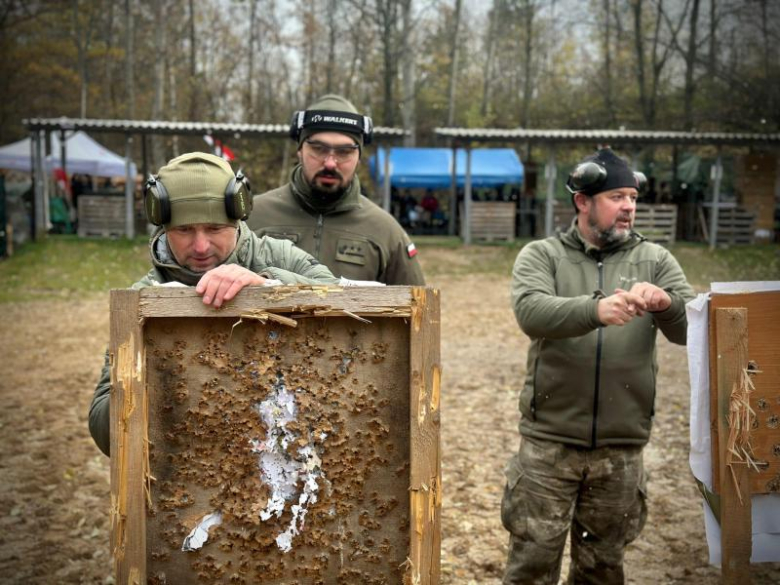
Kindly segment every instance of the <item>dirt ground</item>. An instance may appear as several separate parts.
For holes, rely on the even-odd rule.
[[[109,461],[94,446],[87,430],[87,412],[108,336],[108,294],[93,297],[0,305],[0,583],[37,584],[68,583],[112,583],[109,547]],[[442,310],[441,349],[444,372],[442,388],[442,459],[444,492],[442,516],[442,584],[499,583],[505,558],[507,537],[498,519],[504,464],[518,444],[517,398],[523,376],[528,339],[520,332],[509,309],[508,277],[495,279],[475,276],[432,276],[429,283],[441,290]],[[678,583],[719,584],[721,570],[708,565],[701,506],[688,466],[688,388],[685,350],[661,340],[659,347],[660,374],[655,428],[645,456],[649,474],[649,521],[641,537],[629,548],[626,561],[628,583],[643,584]],[[780,565],[753,565],[753,583],[780,583]],[[456,268],[461,260],[456,250],[436,252],[436,260]]]

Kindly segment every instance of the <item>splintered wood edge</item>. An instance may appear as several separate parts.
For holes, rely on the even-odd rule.
[[[441,374],[440,351],[440,320],[439,291],[417,287],[411,290],[414,300],[410,325],[410,379],[409,383],[410,401],[410,428],[411,450],[410,487],[410,556],[406,565],[404,583],[426,585],[439,583],[440,574],[440,553],[441,541],[440,528],[441,488],[440,439],[440,416],[439,407]]]
[[[139,291],[139,314],[140,318],[155,317],[238,317],[252,311],[262,310],[268,312],[288,314],[293,317],[327,316],[396,317],[411,317],[413,304],[412,287],[402,286],[378,287],[334,287],[302,285],[297,286],[263,287],[247,287],[233,299],[218,309],[203,304],[201,297],[192,287],[149,287]]]

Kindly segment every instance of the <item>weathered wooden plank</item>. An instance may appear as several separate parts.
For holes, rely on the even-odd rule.
[[[724,585],[750,584],[750,560],[752,548],[751,496],[748,467],[744,461],[737,461],[729,466],[727,458],[730,449],[729,440],[729,415],[733,416],[734,395],[741,384],[743,372],[748,366],[748,310],[743,308],[723,308],[715,310],[717,326],[716,342],[717,352],[717,410],[719,438],[717,447],[720,461],[721,526],[722,576]]]
[[[146,402],[142,322],[138,313],[138,292],[126,290],[112,292],[110,325],[111,339],[109,350],[111,362],[111,388],[110,404],[111,436],[111,546],[117,583],[136,585],[146,584],[146,490],[148,485],[147,448],[144,432],[138,432],[146,427]]]
[[[411,313],[411,295],[409,287],[398,286],[380,287],[346,287],[299,285],[301,286],[248,287],[218,310],[204,304],[193,287],[150,287],[140,291],[139,310],[141,317],[154,316],[158,317],[175,316],[200,317],[238,317],[260,308],[269,312],[285,313],[294,318],[310,316],[347,315],[352,314],[367,317],[408,317]]]
[[[760,464],[759,469],[752,469],[749,475],[751,493],[780,493],[780,459],[777,455],[777,447],[780,443],[780,362],[777,358],[780,353],[780,292],[757,292],[741,294],[712,294],[710,302],[710,380],[717,380],[717,361],[716,340],[717,326],[714,309],[743,306],[748,312],[748,354],[753,373],[751,377],[754,387],[749,404],[755,413],[751,439],[755,458]],[[711,429],[713,445],[718,444],[719,434],[716,397],[713,389],[711,396]],[[717,491],[720,464],[717,450],[713,450],[713,483]]]
[[[411,553],[406,582],[426,585],[439,583],[440,561],[440,513],[442,494],[439,440],[441,367],[438,342],[440,326],[440,315],[438,291],[418,287],[412,290],[415,300],[411,322],[410,355],[411,368],[410,391],[411,415],[410,419],[411,437],[411,475],[410,479],[411,535]]]

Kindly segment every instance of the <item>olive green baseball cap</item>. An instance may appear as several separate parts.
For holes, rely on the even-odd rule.
[[[169,197],[171,213],[171,221],[164,226],[167,228],[195,224],[219,224],[236,226],[239,221],[228,217],[225,202],[225,194],[228,186],[235,177],[234,173],[228,162],[218,156],[201,152],[191,152],[175,158],[159,170],[158,179],[163,185]]]

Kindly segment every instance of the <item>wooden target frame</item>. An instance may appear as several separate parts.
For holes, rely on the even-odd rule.
[[[437,290],[420,287],[343,288],[302,286],[246,289],[219,311],[206,306],[192,288],[159,288],[111,291],[111,542],[117,583],[305,583],[430,584],[439,583],[441,482],[439,443],[439,401],[441,372],[439,346],[439,299]]]

